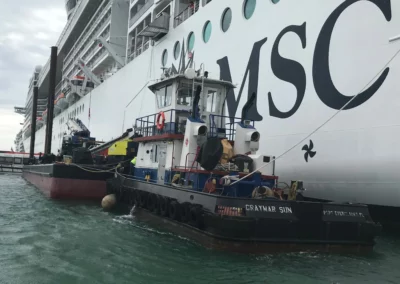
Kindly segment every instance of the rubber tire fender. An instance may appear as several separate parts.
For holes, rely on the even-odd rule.
[[[170,202],[168,210],[170,218],[176,220],[176,221],[180,221],[181,219],[181,207],[179,203],[176,201],[174,200]]]
[[[151,193],[147,195],[146,202],[146,208],[150,211],[154,211],[156,204],[155,199],[155,195]]]
[[[158,204],[160,215],[161,213],[161,216],[167,217],[168,215],[168,199],[166,197],[160,196],[159,197],[159,204]]]
[[[203,210],[202,209],[200,206],[192,205],[190,209],[190,221],[191,225],[192,225],[198,228],[198,229],[202,229],[204,226]]]
[[[190,222],[191,218],[190,213],[190,204],[188,203],[182,203],[181,206],[181,221],[186,223]]]

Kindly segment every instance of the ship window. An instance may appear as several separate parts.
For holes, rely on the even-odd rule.
[[[274,4],[277,4],[280,0],[272,0],[270,1]]]
[[[225,32],[229,29],[231,23],[232,17],[232,12],[230,8],[226,8],[222,16],[221,26],[224,33]]]
[[[211,36],[212,29],[212,25],[210,21],[207,21],[205,25],[204,24],[203,35],[203,39],[206,44],[209,40]]]
[[[193,50],[195,41],[195,36],[193,32],[191,32],[188,37],[187,43],[188,47],[188,51],[191,52]]]
[[[172,99],[172,85],[168,85],[168,86],[162,88],[156,91],[156,95],[157,99],[158,108],[163,108],[171,105]]]
[[[207,96],[207,103],[206,110],[207,112],[216,113],[218,106],[219,101],[219,97],[217,91],[213,90],[209,90]]]
[[[178,59],[178,58],[180,54],[180,43],[178,40],[175,44],[174,49],[174,58],[177,59]]]
[[[168,58],[168,52],[166,48],[163,52],[162,57],[162,66],[166,66]]]
[[[178,91],[177,102],[178,105],[189,106],[191,105],[192,95],[192,88],[190,87],[185,87],[187,88],[182,88]]]
[[[256,4],[256,0],[245,0],[243,12],[244,12],[244,16],[246,19],[250,19],[253,14],[255,10]],[[275,1],[277,0],[272,0]]]

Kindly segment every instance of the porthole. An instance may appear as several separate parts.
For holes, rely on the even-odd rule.
[[[174,46],[174,56],[175,60],[179,58],[180,52],[180,43],[181,42],[177,41]]]
[[[274,4],[277,4],[280,0],[272,0],[270,1]]]
[[[162,65],[165,66],[166,66],[168,58],[168,52],[166,48],[163,52],[162,57]]]
[[[207,21],[205,25],[204,24],[203,33],[203,39],[206,44],[209,40],[211,36],[212,29],[212,25],[210,21]]]
[[[222,15],[221,23],[221,27],[224,33],[225,32],[229,29],[231,23],[232,17],[232,12],[230,8],[226,8]]]
[[[189,48],[187,48],[190,53],[193,50],[195,42],[195,36],[193,32],[191,32],[188,37],[187,43],[188,47]]]
[[[243,10],[244,16],[246,19],[250,19],[254,12],[256,7],[256,0],[245,0]]]

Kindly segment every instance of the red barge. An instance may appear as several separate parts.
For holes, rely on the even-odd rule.
[[[59,163],[53,163],[55,164],[33,165],[28,165],[23,167],[23,177],[29,182],[38,188],[47,196],[53,199],[68,199],[91,200],[101,200],[106,194],[106,179],[112,177],[113,173],[108,170],[103,171],[99,168],[93,169],[90,172],[79,165]]]

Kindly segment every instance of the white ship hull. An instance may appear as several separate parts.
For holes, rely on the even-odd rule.
[[[292,179],[303,179],[308,197],[340,201],[347,201],[386,206],[400,206],[400,177],[398,170],[400,155],[398,144],[400,129],[400,118],[396,110],[400,103],[400,56],[394,58],[382,74],[382,70],[400,48],[400,42],[389,43],[389,38],[400,34],[400,1],[382,1],[380,8],[370,1],[356,1],[286,0],[274,5],[269,1],[257,1],[257,7],[252,17],[247,21],[242,14],[242,1],[225,1],[217,0],[205,5],[196,15],[170,31],[167,35],[91,92],[57,116],[54,121],[52,152],[56,153],[61,145],[61,138],[66,126],[58,121],[81,106],[85,105],[77,115],[97,139],[107,141],[120,135],[127,128],[132,127],[136,118],[155,112],[155,95],[146,88],[140,91],[147,82],[161,78],[161,59],[164,49],[168,50],[168,66],[179,67],[179,59],[174,59],[173,48],[176,41],[186,40],[190,32],[195,32],[194,59],[197,69],[203,64],[211,77],[226,77],[228,73],[220,68],[227,57],[233,83],[238,85],[234,95],[238,99],[243,80],[243,89],[236,113],[239,117],[249,91],[257,93],[257,111],[263,118],[255,124],[261,135],[259,153],[278,156],[297,144],[330,118],[349,98],[372,86],[367,82],[376,82],[381,75],[382,82],[367,100],[363,93],[353,102],[360,105],[342,111],[313,135],[276,161],[276,173],[282,181],[288,182]],[[232,9],[233,17],[229,30],[225,33],[220,29],[221,15],[228,6]],[[36,133],[35,153],[44,150],[45,131],[44,127]],[[329,85],[319,86],[327,69],[337,90],[346,97],[340,98]],[[320,36],[323,25],[329,33],[329,24],[333,22],[334,26],[328,52],[322,39],[327,32]],[[208,44],[201,39],[204,23],[209,20],[212,24],[212,33]],[[304,146],[310,144],[311,139],[316,154],[306,160]],[[279,43],[276,38],[285,29],[297,31],[285,33]],[[279,57],[273,49],[274,44],[279,44]],[[228,102],[228,109],[231,115],[235,105]],[[24,148],[29,150],[29,138],[24,141]],[[296,103],[296,99],[301,96],[304,88],[304,97]],[[337,21],[333,21],[336,13],[341,14]],[[136,100],[126,107],[137,94]]]

